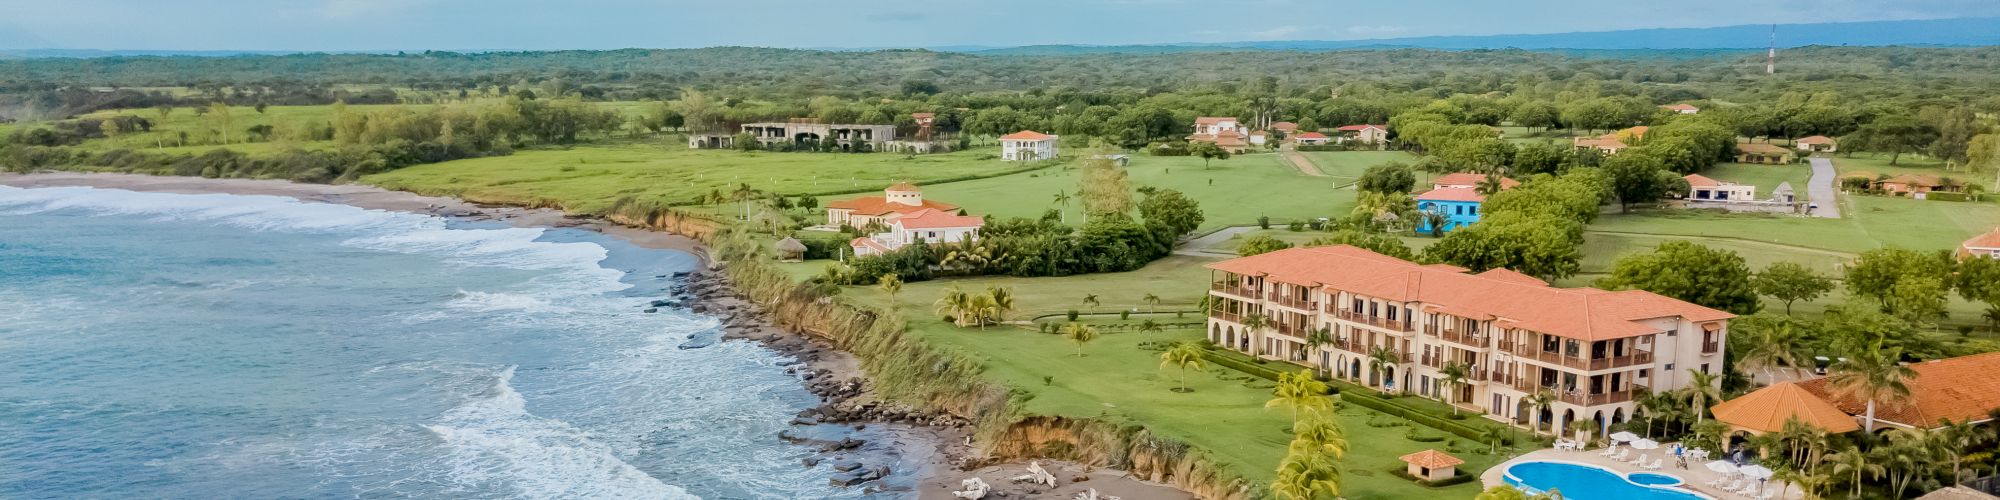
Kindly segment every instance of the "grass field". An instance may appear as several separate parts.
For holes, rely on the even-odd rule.
[[[1793,189],[1796,201],[1807,201],[1809,197],[1809,182],[1811,175],[1811,167],[1803,164],[1779,165],[1766,165],[1731,163],[1723,163],[1700,173],[1705,176],[1719,180],[1756,186],[1757,190],[1757,199],[1770,199],[1774,190],[1782,183],[1789,182]]]
[[[1216,253],[1234,254],[1237,248],[1247,239],[1259,236],[1268,236],[1297,246],[1305,244],[1316,238],[1326,236],[1325,232],[1308,229],[1297,231],[1275,227],[1271,229],[1256,229],[1235,236],[1199,250]],[[1427,236],[1405,234],[1399,238],[1413,251],[1419,251],[1440,239]]]
[[[1200,203],[1206,219],[1200,229],[1208,230],[1230,225],[1254,224],[1260,216],[1269,216],[1274,221],[1300,220],[1346,214],[1351,208],[1356,193],[1351,189],[1335,189],[1337,179],[1305,177],[1276,154],[1252,154],[1214,161],[1206,169],[1199,157],[1161,157],[1133,155],[1127,171],[1134,187],[1151,186],[1179,190]],[[1071,166],[1022,174],[925,186],[925,197],[962,206],[971,213],[1001,217],[1036,217],[1050,209],[1064,209],[1071,223],[1077,223],[1080,212],[1078,201],[1072,200],[1066,208],[1053,203],[1057,193],[1076,194],[1079,171]]]
[[[596,213],[623,196],[670,202],[685,202],[714,190],[728,191],[741,182],[758,189],[783,193],[860,192],[877,190],[899,181],[923,182],[932,179],[993,173],[1024,166],[988,158],[995,153],[991,148],[932,155],[743,152],[730,150],[691,150],[682,145],[657,142],[622,142],[582,145],[566,149],[540,149],[520,151],[510,155],[422,165],[365,177],[362,182],[387,188],[454,195],[477,201],[561,200],[566,208],[583,213]]]
[[[1019,311],[1008,317],[1017,320],[1076,309],[1086,313],[1112,313],[1123,310],[1149,311],[1142,298],[1149,293],[1162,297],[1161,311],[1188,309],[1206,292],[1205,258],[1169,257],[1136,272],[1055,278],[986,278],[943,280],[907,284],[897,298],[898,311],[909,320],[911,331],[936,344],[983,359],[987,376],[1029,394],[1023,409],[1033,414],[1097,418],[1142,424],[1154,432],[1189,442],[1254,480],[1268,482],[1289,438],[1287,414],[1262,408],[1271,397],[1271,382],[1217,366],[1187,375],[1194,393],[1171,392],[1179,383],[1179,372],[1159,369],[1158,347],[1168,342],[1200,340],[1199,330],[1107,333],[1084,347],[1085,357],[1076,357],[1074,343],[1024,326],[1000,325],[983,330],[958,328],[936,318],[930,304],[946,288],[954,285],[976,291],[991,286],[1011,287],[1016,293]],[[1359,406],[1345,405],[1338,417],[1347,431],[1351,452],[1344,465],[1343,495],[1350,498],[1407,498],[1431,493],[1463,498],[1479,491],[1474,483],[1435,489],[1420,487],[1386,473],[1401,455],[1429,448],[1444,448],[1447,442],[1420,442],[1406,438],[1407,426],[1374,427],[1403,421]],[[887,295],[871,287],[847,287],[842,298],[875,307],[889,307]],[[1463,473],[1475,474],[1505,458],[1481,453],[1453,453],[1468,461]],[[823,261],[788,265],[795,275],[813,275]],[[1180,318],[1162,311],[1160,321],[1202,321],[1197,313]],[[1102,306],[1086,307],[1081,298],[1096,293]],[[1442,431],[1420,427],[1421,435],[1446,436]],[[1462,450],[1479,447],[1454,436]]]
[[[1338,178],[1344,182],[1352,182],[1358,179],[1368,167],[1394,161],[1413,163],[1419,159],[1415,156],[1403,151],[1345,151],[1341,152],[1301,152],[1325,175]]]

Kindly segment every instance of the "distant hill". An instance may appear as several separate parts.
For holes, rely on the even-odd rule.
[[[1568,49],[1593,50],[1744,49],[1765,48],[1770,41],[1771,24],[1701,28],[1669,28],[1567,33],[1466,36],[1441,36],[1339,41],[1262,41],[1103,46],[1085,45],[1041,45],[971,51],[980,55],[1052,55],[1106,53],[1159,53],[1258,50],[1287,50],[1314,51],[1356,49],[1413,48],[1460,50],[1513,48],[1535,50]],[[2000,45],[2000,18],[1966,18],[1956,19],[1793,24],[1777,25],[1777,42],[1780,47],[1917,45],[1922,46],[1977,46]]]

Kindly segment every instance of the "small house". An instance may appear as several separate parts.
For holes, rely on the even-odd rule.
[[[1422,481],[1431,482],[1441,481],[1456,476],[1456,466],[1463,464],[1463,460],[1432,448],[1400,457],[1407,465],[1406,471],[1410,476]]]
[[[1479,185],[1488,179],[1488,175],[1466,172],[1456,172],[1434,178],[1431,183],[1433,189],[1456,188],[1477,189]],[[1520,181],[1505,177],[1499,177],[1501,190],[1511,189],[1522,185]]]
[[[1028,129],[999,137],[1002,147],[1001,161],[1030,161],[1052,159],[1057,157],[1059,136],[1041,133],[1029,130]]]
[[[1459,187],[1445,187],[1424,192],[1415,196],[1418,211],[1424,213],[1440,213],[1444,215],[1444,222],[1437,227],[1433,227],[1432,217],[1420,217],[1416,229],[1418,233],[1435,234],[1442,234],[1477,222],[1480,217],[1479,209],[1485,198],[1473,188]]]
[[[1793,150],[1779,146],[1766,143],[1753,143],[1740,143],[1736,145],[1737,149],[1736,160],[1739,163],[1766,164],[1791,164],[1797,159]]]
[[[1683,177],[1689,183],[1689,191],[1685,199],[1689,201],[1753,201],[1756,196],[1756,187],[1752,185],[1742,185],[1731,182],[1718,180],[1695,174],[1690,174]]]
[[[1664,105],[1660,108],[1680,114],[1688,114],[1690,115],[1699,113],[1699,108],[1695,106],[1683,103],[1678,104]]]
[[[1836,141],[1825,136],[1817,135],[1797,139],[1795,142],[1797,149],[1804,151],[1816,153],[1825,152],[1830,153],[1836,151],[1837,147]]]
[[[1995,258],[2000,258],[2000,227],[1986,233],[1974,237],[1963,242],[1957,253],[1960,258],[1974,257]]]
[[[1331,138],[1319,132],[1306,132],[1291,137],[1299,145],[1325,145],[1331,143]]]
[[[1876,181],[1877,188],[1892,194],[1903,194],[1920,195],[1934,191],[1955,191],[1957,187],[1947,185],[1940,177],[1922,174],[1904,174]]]
[[[1361,124],[1363,125],[1350,125],[1338,127],[1336,131],[1338,135],[1338,142],[1342,143],[1381,144],[1387,141],[1387,125]]]

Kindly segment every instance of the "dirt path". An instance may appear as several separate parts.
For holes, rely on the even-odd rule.
[[[1280,153],[1298,170],[1304,175],[1316,177],[1326,177],[1312,162],[1297,151],[1289,150],[1285,150]]]
[[[1837,174],[1833,164],[1830,159],[1822,157],[1814,157],[1809,159],[1813,172],[1812,176],[1809,182],[1809,193],[1810,199],[1815,206],[1812,210],[1810,215],[1823,218],[1840,218],[1840,212],[1835,183]]]

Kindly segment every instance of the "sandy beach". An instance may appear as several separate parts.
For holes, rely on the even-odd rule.
[[[624,226],[593,218],[574,217],[557,210],[478,205],[452,198],[426,196],[359,185],[303,184],[280,180],[218,179],[103,173],[46,172],[26,174],[0,173],[0,185],[24,188],[75,186],[147,192],[281,196],[307,201],[474,220],[502,221],[518,227],[555,227],[587,229],[620,238],[641,247],[685,252],[700,257],[704,269],[689,276],[689,305],[697,312],[722,318],[726,337],[755,341],[801,360],[807,387],[822,398],[824,406],[808,413],[823,413],[835,405],[874,401],[857,358],[817,338],[770,325],[755,305],[736,295],[710,266],[711,261],[700,241],[685,236]],[[1093,489],[1099,494],[1128,499],[1187,499],[1193,496],[1171,487],[1134,478],[1120,471],[1058,461],[1040,463],[1059,479],[1055,489],[1008,480],[1025,472],[1026,463],[994,463],[969,443],[963,422],[946,417],[933,419],[913,413],[891,420],[875,422],[819,422],[806,418],[794,422],[805,445],[826,450],[817,461],[843,461],[845,451],[894,447],[900,459],[893,474],[881,482],[862,485],[863,491],[925,499],[951,499],[963,480],[976,477],[993,486],[991,498],[1032,498],[1069,499]],[[817,437],[826,428],[849,426],[869,443],[840,447],[842,437],[829,441]]]

